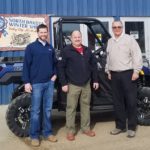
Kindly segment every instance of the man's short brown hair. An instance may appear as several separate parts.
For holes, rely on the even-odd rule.
[[[46,28],[48,31],[48,27],[44,24],[41,24],[37,26],[37,32],[39,32],[39,29],[44,28]]]

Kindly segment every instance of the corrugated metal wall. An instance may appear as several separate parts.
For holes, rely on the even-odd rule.
[[[57,16],[117,16],[115,15],[124,16],[150,16],[150,1],[148,0],[0,0],[0,13],[15,14],[53,14]]]
[[[115,16],[113,17],[122,16],[150,16],[150,0],[0,0],[0,14],[48,14],[56,16]],[[0,104],[4,104],[9,103],[12,91],[15,86],[14,84],[11,84],[7,86],[3,85],[0,85]],[[0,56],[23,56],[25,52],[21,51],[17,51],[13,52],[0,52]]]

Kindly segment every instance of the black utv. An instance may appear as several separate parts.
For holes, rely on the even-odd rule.
[[[113,111],[112,91],[111,88],[110,83],[105,72],[106,56],[106,46],[107,42],[110,37],[110,35],[107,31],[104,24],[98,20],[91,18],[59,18],[57,21],[53,22],[53,31],[54,47],[56,51],[56,56],[58,60],[60,59],[61,51],[66,45],[70,44],[70,36],[71,30],[82,28],[85,32],[87,44],[91,49],[95,56],[97,60],[97,66],[99,74],[99,78],[100,88],[96,91],[92,91],[91,111],[95,111],[104,112]],[[24,92],[24,86],[21,81],[21,77],[23,64],[23,57],[5,57],[0,59],[0,84],[4,84],[15,83],[19,84],[12,94],[12,98],[7,110],[6,117],[7,124],[10,130],[16,135],[20,137],[24,137],[28,136],[30,117],[30,109],[31,95]],[[150,78],[149,73],[145,76],[143,73],[145,70],[140,74],[140,78],[138,80],[138,93],[137,102],[138,110],[137,115],[138,123],[141,125],[150,125],[150,90],[149,85]],[[61,86],[58,79],[55,84],[53,108],[59,111],[65,111],[66,103],[66,94],[61,91]],[[66,32],[66,29],[71,27],[70,32]],[[149,67],[145,67],[149,72]]]

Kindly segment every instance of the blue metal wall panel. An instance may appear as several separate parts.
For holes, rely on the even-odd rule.
[[[5,57],[3,56],[8,57],[16,57],[14,56],[19,57],[24,56],[24,51],[2,51],[4,52],[0,52],[0,57]]]
[[[11,14],[11,13],[16,14],[53,14],[57,16],[150,16],[150,8],[149,10],[150,5],[150,1],[148,0],[0,0],[0,13],[4,13]]]
[[[0,14],[48,14],[56,16],[108,16],[112,17],[111,16],[115,17],[122,16],[150,16],[150,0],[0,0]],[[15,85],[13,84],[7,85],[9,86],[0,85],[0,104],[5,104],[9,102],[10,100],[11,94]],[[5,56],[12,57],[21,56],[25,55],[23,51],[15,51],[11,52],[0,52],[0,57]]]
[[[0,88],[0,94],[1,92],[0,97],[0,104],[8,104],[8,102],[9,102],[11,98],[11,94],[14,88],[14,84],[9,84],[11,85],[1,85]]]

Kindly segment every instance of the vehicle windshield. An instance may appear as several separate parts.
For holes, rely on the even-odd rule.
[[[71,39],[70,41],[71,33],[74,30],[79,30],[82,34],[82,41],[83,45],[87,46],[92,50],[96,50],[102,46],[105,46],[107,42],[110,37],[109,33],[107,32],[108,28],[108,22],[101,22],[97,20],[93,19],[93,20],[89,18],[85,18],[87,19],[67,19],[62,21],[60,25],[59,23],[60,23],[59,21],[57,22],[59,25],[56,26],[55,24],[54,29],[54,36],[55,34],[54,43],[55,47],[59,47],[58,49],[62,47],[62,48],[66,46],[67,45],[71,44]],[[62,37],[62,41],[60,45],[59,43],[60,41],[60,37]]]
[[[104,25],[102,26],[101,24],[95,23],[90,24],[89,28],[88,29],[88,45],[92,50],[96,50],[102,46],[105,46],[106,45],[108,40],[110,37],[108,33],[108,31],[107,33],[103,26],[105,26],[105,28],[108,28],[108,24],[105,22],[101,23]]]

